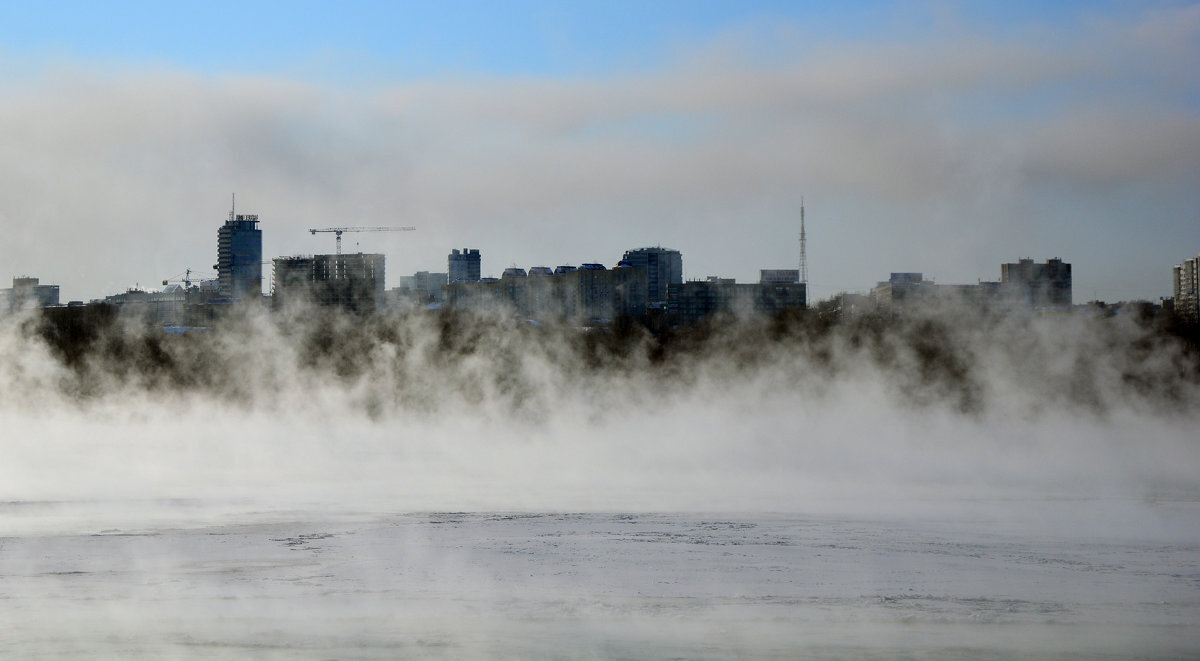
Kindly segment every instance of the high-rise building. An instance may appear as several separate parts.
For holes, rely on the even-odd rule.
[[[1200,323],[1200,254],[1198,257],[1185,260],[1180,264],[1174,266],[1172,271],[1174,304],[1175,314],[1184,319],[1194,322]]]
[[[481,280],[481,258],[479,249],[470,249],[464,248],[461,252],[454,248],[448,257],[448,275],[450,283],[461,282],[475,282]]]
[[[703,280],[695,280],[682,283],[672,283],[668,289],[668,301],[666,307],[669,316],[675,321],[684,325],[694,325],[706,318],[717,313],[750,314],[756,310],[756,298],[760,290],[758,285],[736,283],[735,279],[710,276]]]
[[[872,293],[872,297],[876,305],[892,314],[902,313],[906,308],[914,307],[932,295],[936,288],[933,282],[925,280],[923,272],[892,272],[888,281],[878,282]]]
[[[1072,306],[1072,284],[1071,265],[1057,258],[1047,260],[1044,264],[1036,264],[1030,259],[1020,259],[1018,263],[1006,263],[1001,266],[1001,288],[1006,294],[1037,308],[1064,308]]]
[[[626,251],[622,261],[634,268],[639,268],[645,270],[647,282],[647,305],[651,307],[664,307],[667,301],[667,287],[671,284],[683,284],[682,257],[680,251],[658,247],[645,247]]]
[[[218,274],[218,288],[221,295],[234,301],[262,298],[262,233],[258,226],[258,214],[234,214],[231,209],[228,219],[218,230],[218,261],[214,268]]]
[[[668,288],[667,314],[672,321],[685,325],[693,325],[714,314],[748,315],[753,314],[776,315],[788,310],[803,309],[806,305],[806,283],[800,282],[800,271],[796,269],[767,269],[761,271],[760,283],[754,284],[737,283],[734,279],[709,276],[704,280],[691,281],[682,283],[672,283]]]

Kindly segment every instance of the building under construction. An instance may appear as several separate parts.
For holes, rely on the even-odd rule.
[[[277,308],[300,304],[313,304],[340,308],[353,313],[372,314],[383,310],[385,305],[385,255],[357,253],[353,254],[327,254],[308,256],[277,257],[273,260],[274,280],[272,295],[272,305]]]

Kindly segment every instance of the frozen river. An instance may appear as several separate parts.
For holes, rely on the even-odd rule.
[[[772,343],[757,326],[658,364],[634,354],[607,367],[589,366],[590,347],[576,332],[520,331],[489,321],[447,335],[434,316],[415,316],[362,330],[299,329],[265,319],[162,346],[119,333],[99,344],[90,367],[69,370],[29,337],[0,325],[0,659],[734,659],[1200,658],[1200,452],[1195,431],[1200,389],[1191,352],[1126,319],[1013,317],[998,325],[904,323],[878,335],[852,328]],[[147,363],[184,366],[130,373],[128,358],[107,364],[103,347],[142,351],[147,342],[166,353]]]
[[[5,658],[922,658],[1196,658],[1200,648],[1200,503],[1044,500],[957,504],[940,515],[936,504],[923,504],[920,516],[612,513],[350,513],[327,508],[291,513],[190,501],[151,503],[10,503],[2,507],[8,529],[0,544],[0,657]]]

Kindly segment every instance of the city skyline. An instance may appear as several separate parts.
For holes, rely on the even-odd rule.
[[[213,264],[212,227],[228,212],[228,194],[238,192],[238,210],[262,215],[263,257],[332,252],[332,241],[307,229],[335,225],[415,225],[417,233],[357,236],[345,250],[387,254],[392,288],[401,274],[444,270],[447,250],[468,245],[482,250],[486,276],[508,267],[615,261],[630,247],[660,245],[682,251],[687,280],[715,275],[752,283],[760,269],[797,268],[801,195],[807,208],[810,301],[870,288],[890,272],[920,271],[941,284],[997,279],[1002,262],[1059,257],[1075,265],[1075,301],[1169,297],[1171,268],[1200,248],[1200,84],[1190,72],[1200,55],[1200,5],[1189,3],[1061,3],[1048,10],[1032,3],[871,3],[834,9],[807,2],[621,4],[353,4],[347,12],[312,4],[284,12],[279,4],[10,4],[0,9],[0,125],[10,139],[0,155],[1,268],[61,286],[64,300],[89,300]]]

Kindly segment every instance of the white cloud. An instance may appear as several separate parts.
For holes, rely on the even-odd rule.
[[[657,242],[683,249],[690,276],[717,272],[749,279],[760,268],[793,263],[796,214],[801,193],[822,209],[825,243],[811,246],[825,282],[863,288],[905,263],[938,275],[942,281],[992,277],[1017,244],[985,241],[1012,231],[1013,208],[1039,205],[1037,194],[1111,195],[1115,184],[1152,189],[1165,216],[1196,208],[1198,193],[1180,182],[1200,177],[1197,109],[1185,102],[1200,86],[1193,80],[1171,87],[1172,71],[1198,55],[1194,40],[1144,41],[1163,19],[1154,17],[1116,34],[1112,25],[1023,42],[946,37],[900,45],[825,44],[764,65],[727,47],[653,71],[593,78],[458,79],[354,89],[279,79],[202,77],[179,71],[105,71],[68,65],[8,81],[0,104],[0,216],[7,239],[0,263],[61,283],[67,298],[93,297],[213,263],[215,233],[231,190],[263,216],[267,256],[329,249],[303,230],[315,225],[416,224],[420,232],[398,238],[360,237],[360,249],[388,251],[391,276],[419,269],[441,270],[449,247],[468,244],[485,249],[485,271],[520,264],[615,260],[625,248]],[[1063,254],[1085,281],[1120,245],[1043,246],[1032,240],[1031,252]],[[1144,272],[1170,268],[1178,244],[1200,237],[1178,228]],[[1153,276],[1112,297],[1163,294]],[[1066,236],[1077,221],[1070,211],[1052,220]]]

